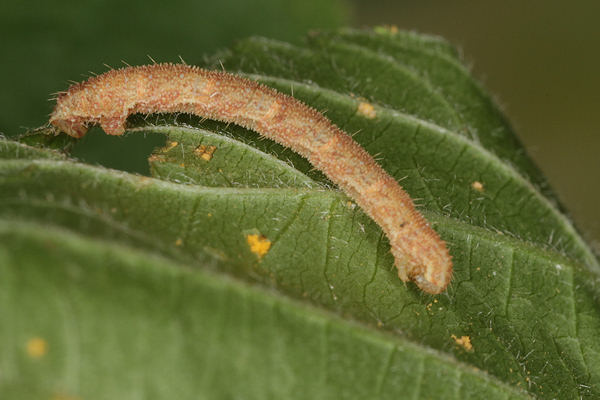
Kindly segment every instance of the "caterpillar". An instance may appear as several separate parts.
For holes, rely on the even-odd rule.
[[[259,83],[230,73],[206,70],[193,66],[166,63],[115,69],[73,85],[59,96],[49,121],[56,131],[62,131],[78,139],[86,133],[90,125],[97,124],[109,135],[120,135],[124,133],[126,120],[133,113],[187,113],[210,119],[236,124],[252,130],[291,149],[307,159],[356,202],[381,228],[389,240],[399,278],[405,282],[413,280],[424,292],[437,295],[445,290],[452,277],[452,260],[445,243],[415,208],[412,200],[395,179],[385,172],[369,154],[346,133],[317,111],[298,100]]]

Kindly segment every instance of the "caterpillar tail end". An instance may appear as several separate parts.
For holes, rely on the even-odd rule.
[[[452,277],[453,268],[450,255],[442,263],[428,264],[421,264],[408,261],[405,257],[397,258],[395,264],[398,270],[398,276],[403,282],[414,281],[419,288],[425,292],[433,295],[443,293],[446,289],[450,282]]]

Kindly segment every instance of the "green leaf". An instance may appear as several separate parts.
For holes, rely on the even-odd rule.
[[[156,149],[148,159],[153,176],[174,182],[215,187],[293,187],[304,188],[318,186],[317,182],[293,166],[266,152],[244,142],[241,137],[235,138],[220,130],[217,124],[210,128],[220,133],[214,133],[209,130],[184,128],[164,127],[151,128],[152,133],[163,132],[170,140],[164,147]],[[308,162],[304,162],[304,167],[309,168]],[[284,147],[279,146],[282,152]],[[148,132],[141,128],[142,132]]]
[[[0,158],[5,159],[66,159],[66,157],[63,153],[56,151],[50,151],[47,149],[42,149],[30,146],[19,142],[9,141],[0,135]],[[43,136],[35,135],[41,140],[49,137],[43,134]],[[47,140],[42,143],[49,144]]]
[[[248,399],[281,398],[396,398],[407,395],[435,398],[455,398],[522,399],[526,396],[484,373],[444,355],[393,335],[381,333],[265,289],[217,274],[187,267],[164,258],[145,254],[134,248],[86,238],[66,231],[18,221],[0,220],[0,238],[1,308],[12,312],[3,316],[5,322],[0,328],[3,398],[176,398],[180,399],[244,397]],[[428,384],[434,378],[439,386]]]
[[[111,365],[107,383],[89,377],[82,386],[66,385],[69,393],[91,397],[127,397],[133,381],[149,382],[147,392],[159,397],[162,389],[211,398],[246,397],[356,398],[412,395],[416,398],[575,398],[600,396],[599,263],[545,188],[544,180],[524,153],[507,124],[479,86],[465,72],[445,42],[412,34],[344,31],[311,37],[305,47],[253,38],[217,55],[227,70],[244,74],[290,94],[322,111],[379,159],[382,166],[403,185],[450,248],[456,272],[447,293],[434,297],[398,280],[387,240],[377,225],[302,157],[243,128],[183,116],[130,119],[130,135],[163,134],[167,144],[149,155],[151,178],[49,157],[54,153],[4,141],[0,147],[0,215],[5,221],[4,255],[10,282],[28,282],[27,273],[39,274],[35,291],[4,290],[12,316],[20,303],[42,308],[53,295],[64,304],[77,299],[95,312],[78,311],[70,324],[109,327],[96,333],[90,328],[80,336],[94,344],[112,338],[97,354],[75,348],[36,373],[28,362],[16,363],[13,349],[0,355],[18,376],[34,371],[42,382],[57,382],[49,374],[64,360],[76,357],[99,376]],[[43,320],[44,335],[69,344],[62,308],[31,319],[27,329],[16,323],[2,333],[24,341]],[[14,379],[0,387],[20,394],[29,381]],[[127,336],[133,331],[149,333],[139,345]],[[373,114],[359,113],[360,104],[371,103]],[[165,360],[171,375],[161,375],[161,360]],[[41,268],[41,256],[51,268]],[[36,385],[42,392],[52,386]]]

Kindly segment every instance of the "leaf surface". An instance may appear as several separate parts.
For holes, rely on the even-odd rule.
[[[246,399],[283,398],[396,398],[403,395],[424,396],[432,398],[467,398],[484,395],[491,399],[522,399],[527,397],[484,373],[444,355],[389,334],[375,332],[355,323],[264,289],[216,274],[196,269],[122,245],[89,239],[63,230],[17,221],[0,220],[0,270],[2,274],[0,303],[1,309],[19,311],[3,316],[8,323],[0,326],[0,337],[5,349],[0,360],[3,370],[2,397],[73,398],[121,398],[150,397],[190,399],[199,397],[226,398],[243,394]],[[32,342],[45,343],[45,351],[33,351]],[[433,386],[428,383],[433,379],[444,385]],[[419,368],[409,367],[408,360]],[[367,367],[372,373],[361,373]]]

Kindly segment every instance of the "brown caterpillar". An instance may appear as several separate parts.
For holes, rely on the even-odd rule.
[[[383,229],[389,240],[400,280],[413,280],[425,293],[438,294],[445,290],[452,277],[452,261],[445,244],[416,209],[411,199],[394,178],[387,174],[365,150],[348,135],[320,113],[296,99],[253,81],[224,72],[210,71],[182,64],[155,64],[113,70],[72,86],[58,98],[56,106],[50,118],[50,123],[73,137],[83,137],[91,124],[99,124],[108,135],[120,135],[124,133],[126,120],[129,115],[136,113],[144,114],[181,112],[235,124],[248,128],[293,150],[306,158],[347,194]]]

